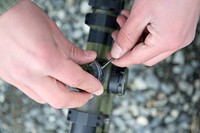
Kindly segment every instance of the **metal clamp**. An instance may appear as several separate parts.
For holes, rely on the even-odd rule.
[[[68,114],[68,118],[67,119],[73,123],[85,126],[92,127],[102,127],[104,124],[104,120],[105,116],[100,114],[96,115],[98,114],[94,114],[78,111],[79,110],[75,110],[71,109],[73,110],[69,110]]]

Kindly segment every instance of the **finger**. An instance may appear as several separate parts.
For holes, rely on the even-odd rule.
[[[53,107],[57,109],[66,108],[70,108],[79,107],[81,106],[90,100],[92,96],[91,94],[84,92],[72,92],[68,91],[64,84],[63,84],[55,79],[51,77],[43,77],[41,78],[35,82],[35,86],[37,94],[50,104]]]
[[[112,58],[111,53],[110,52],[106,54],[106,57],[108,60]]]
[[[89,50],[85,51],[79,48],[73,44],[68,44],[68,46],[66,47],[62,47],[66,49],[67,58],[72,60],[78,64],[84,64],[94,61],[97,56],[96,52]]]
[[[113,32],[111,36],[112,36],[113,40],[115,41],[119,32],[119,30],[118,32],[117,30]]]
[[[123,10],[123,12],[122,10],[120,14],[117,18],[117,21],[120,27],[122,27],[125,23],[128,17],[129,17],[130,11],[128,10]]]
[[[37,102],[43,104],[47,102],[39,96],[34,90],[29,87],[28,86],[17,83],[14,85],[25,94],[32,99]]]
[[[124,25],[127,19],[127,17],[121,14],[121,16],[120,14],[117,18],[117,22],[121,28],[123,25]]]
[[[95,60],[96,56],[97,56],[96,52],[89,50],[86,51],[79,48],[75,45],[72,43],[61,34],[61,32],[57,31],[56,33],[55,31],[54,37],[53,35],[54,39],[54,40],[57,45],[58,46],[60,51],[66,59],[70,59],[77,63],[78,64],[85,64],[90,62],[94,60]]]
[[[154,45],[155,41],[157,43],[158,43],[154,38],[151,34],[150,34],[146,37],[145,42],[140,43],[137,45],[131,50],[124,55],[124,56],[117,60],[113,61],[113,63],[117,65],[122,67],[129,66],[135,64],[141,64],[161,54],[167,51],[168,51],[168,47],[164,46],[160,44]],[[152,43],[150,42],[154,42],[154,43]]]
[[[125,9],[123,10],[122,10],[120,14],[124,15],[127,19],[128,18],[130,14],[130,10],[126,9]]]
[[[101,95],[103,92],[103,87],[99,80],[97,79],[93,76],[87,72],[83,70],[80,66],[74,63],[73,61],[69,60],[61,60],[61,61],[57,67],[55,71],[55,69],[50,72],[50,76],[54,77],[65,84],[73,87],[78,88],[89,93],[97,95]]]
[[[74,53],[69,53],[71,54],[71,58],[69,58],[78,64],[84,64],[89,63],[95,60],[97,56],[97,53],[93,51],[88,50],[84,51],[84,50],[79,51],[78,49],[77,53],[78,51],[81,53],[77,54],[76,52]]]
[[[172,51],[168,51],[161,54],[149,60],[144,62],[143,64],[148,66],[152,66],[163,60],[171,55],[175,52],[177,51],[175,50],[170,50]]]
[[[136,12],[133,8],[131,12],[131,13],[125,23],[121,28],[121,30],[120,30],[116,40],[111,51],[112,57],[116,58],[120,58],[122,56],[128,51],[133,48],[136,43],[140,37],[148,23],[149,23],[150,17],[148,16],[146,16],[146,12],[142,12],[142,10],[139,15],[137,10]]]

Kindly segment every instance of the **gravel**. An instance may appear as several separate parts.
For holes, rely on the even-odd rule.
[[[114,107],[110,131],[112,133],[192,133],[199,133],[200,113],[200,70],[200,25],[199,23],[195,40],[187,47],[177,52],[170,57],[158,64],[152,67],[146,67],[142,65],[135,65],[129,68],[130,70],[128,88],[127,93],[122,97],[116,97],[114,101]],[[67,121],[67,117],[68,109],[57,110],[47,105],[41,105],[31,100],[16,88],[0,80],[0,133],[68,133],[70,124]],[[90,8],[87,4],[87,0],[50,0],[46,1],[42,0],[34,0],[56,23],[67,37],[81,48],[85,48],[86,39],[90,28],[84,24],[85,14],[89,12]]]

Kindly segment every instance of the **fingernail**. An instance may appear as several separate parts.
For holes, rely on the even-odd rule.
[[[84,51],[84,54],[89,57],[96,57],[96,53],[93,51]]]
[[[91,95],[90,100],[95,96]]]
[[[99,90],[95,92],[92,94],[98,95],[98,96],[102,94],[103,92],[103,90]]]
[[[120,46],[116,43],[114,43],[111,53],[112,57],[117,58],[119,58],[123,55],[123,51]]]

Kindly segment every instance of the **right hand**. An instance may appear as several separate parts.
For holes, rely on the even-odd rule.
[[[37,6],[29,0],[23,0],[6,12],[0,16],[0,61],[0,77],[4,80],[18,88],[31,98],[40,103],[47,103],[57,109],[64,108],[69,108],[80,107],[93,97],[93,94],[100,95],[103,91],[103,86],[99,81],[90,74],[83,70],[78,64],[86,64],[96,59],[96,53],[92,51],[84,51],[78,48],[68,40],[64,36],[53,21]],[[67,85],[81,89],[81,92],[72,92],[67,89]]]
[[[134,0],[134,3],[130,12],[126,10],[122,11],[121,15],[117,19],[117,21],[121,27],[120,31],[115,31],[112,35],[115,41],[115,42],[111,51],[111,56],[116,59],[112,62],[117,66],[124,67],[130,66],[136,64],[143,64],[149,66],[155,65],[157,63],[168,57],[175,52],[185,47],[191,43],[195,36],[196,29],[199,18],[200,12],[200,0]]]

